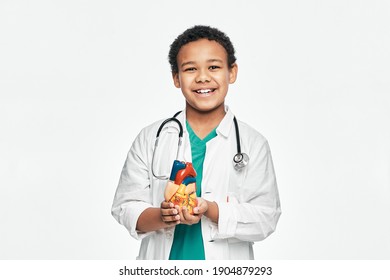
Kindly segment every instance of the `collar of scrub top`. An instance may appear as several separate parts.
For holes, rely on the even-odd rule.
[[[240,133],[237,120],[232,112],[229,107],[225,105],[225,110],[226,114],[218,126],[216,130],[217,134],[227,139],[231,131],[233,122],[234,126],[235,134],[236,139],[237,151],[233,158],[233,164],[235,169],[239,171],[243,169],[247,165],[249,161],[249,156],[245,153],[241,151],[241,144]],[[183,124],[186,119],[185,109],[182,113],[176,113],[176,117],[180,117],[179,121]],[[187,134],[186,126],[187,125],[183,125],[184,130]]]
[[[218,126],[216,130],[217,134],[222,136],[226,138],[228,137],[231,130],[234,117],[234,115],[230,109],[226,104],[225,106],[225,110],[226,114]],[[187,129],[185,124],[186,118],[186,114],[185,110],[183,110],[175,117],[183,124],[183,130],[186,134],[187,133]]]
[[[231,110],[226,104],[225,106],[225,111],[226,113],[224,117],[218,126],[216,130],[217,135],[219,135],[225,138],[228,138],[229,134],[230,134],[232,129],[234,130],[232,123],[233,124],[234,115]],[[181,111],[180,111],[175,114],[177,119],[181,122],[183,129],[184,134],[183,138],[188,138],[188,135],[187,126],[185,125],[186,121],[186,113],[185,109]],[[185,146],[184,145],[183,149],[179,149],[178,155],[177,158],[181,158],[190,159],[191,151],[189,148],[188,150],[186,145],[187,141],[183,141]]]
[[[227,105],[225,105],[225,110],[226,114],[216,129],[217,135],[227,138],[231,132],[232,127],[232,123],[234,124],[235,128],[234,127],[236,139],[237,151],[233,158],[233,164],[235,169],[239,171],[243,169],[247,165],[249,161],[249,156],[241,151],[241,142],[239,129],[238,125],[238,121],[236,120],[234,115]],[[174,116],[178,121],[184,124],[186,120],[186,115],[185,110],[176,113]],[[189,137],[188,136],[186,125],[182,125],[183,131],[186,135],[185,137]],[[182,154],[180,156],[180,149],[178,149],[177,158],[185,156]],[[186,157],[190,156],[186,152],[185,155]],[[186,147],[184,147],[183,151],[187,151]]]

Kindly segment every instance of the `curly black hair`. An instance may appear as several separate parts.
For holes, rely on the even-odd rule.
[[[227,54],[228,64],[230,68],[236,61],[235,50],[232,43],[227,35],[221,31],[215,28],[209,26],[197,25],[193,27],[186,30],[176,38],[172,44],[171,43],[168,57],[171,68],[172,73],[178,73],[177,56],[182,46],[200,39],[207,39],[211,41],[215,41],[219,43],[226,50]]]

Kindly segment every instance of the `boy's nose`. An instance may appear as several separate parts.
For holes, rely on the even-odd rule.
[[[207,72],[208,71],[198,71],[198,75],[196,77],[196,81],[197,83],[201,83],[210,82],[210,77]]]

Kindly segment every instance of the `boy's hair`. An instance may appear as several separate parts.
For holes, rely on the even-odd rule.
[[[170,47],[169,55],[168,57],[171,68],[172,73],[178,73],[177,56],[182,46],[200,39],[207,39],[211,41],[215,41],[221,45],[226,50],[227,54],[228,66],[231,67],[235,63],[236,59],[235,55],[235,51],[232,43],[227,35],[221,31],[215,28],[209,26],[197,25],[193,27],[186,30],[174,40]]]

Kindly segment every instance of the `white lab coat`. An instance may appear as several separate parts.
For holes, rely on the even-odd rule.
[[[281,211],[279,197],[271,154],[267,140],[259,133],[239,120],[239,127],[241,143],[241,150],[249,155],[249,164],[240,171],[236,171],[233,166],[233,157],[237,152],[236,137],[232,113],[226,105],[226,114],[217,129],[217,136],[207,143],[203,170],[202,197],[207,200],[214,201],[218,204],[219,212],[218,224],[212,222],[206,217],[202,216],[202,233],[206,259],[254,259],[252,242],[263,240],[275,230]],[[112,208],[112,214],[118,222],[126,227],[132,237],[142,240],[139,253],[138,259],[168,259],[173,239],[174,228],[158,230],[153,232],[144,233],[136,231],[136,224],[139,216],[147,207],[159,207],[164,198],[163,194],[166,182],[153,177],[151,169],[152,156],[156,134],[163,119],[143,129],[136,138],[129,152],[119,181]],[[155,175],[169,175],[172,164],[176,156],[178,139],[177,124],[171,122],[165,126],[160,135],[159,143],[155,157]],[[183,126],[184,134],[179,159],[191,162],[191,150],[188,133],[185,124],[185,110],[177,117]]]

